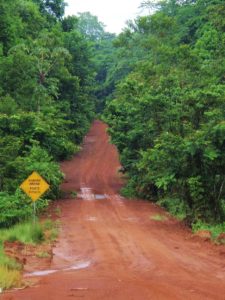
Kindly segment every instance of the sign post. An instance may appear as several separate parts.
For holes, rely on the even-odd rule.
[[[33,207],[34,221],[35,223],[36,217],[36,201],[48,190],[50,186],[49,185],[37,172],[33,172],[20,186],[21,189],[31,198],[33,202]]]

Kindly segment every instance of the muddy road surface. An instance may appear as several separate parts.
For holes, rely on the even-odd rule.
[[[79,191],[77,199],[66,199],[58,201],[61,211],[61,228],[59,238],[54,251],[54,257],[48,269],[40,270],[26,274],[27,279],[35,282],[34,286],[20,291],[7,293],[0,297],[5,300],[54,300],[75,299],[98,300],[104,299],[111,300],[171,300],[219,299],[225,300],[225,248],[213,246],[208,242],[195,237],[177,221],[167,215],[165,211],[150,203],[140,200],[127,200],[121,197],[118,192],[122,185],[122,181],[118,172],[120,166],[117,152],[115,147],[109,143],[109,138],[106,132],[106,125],[99,121],[95,121],[89,133],[85,138],[82,151],[71,160],[63,163],[62,168],[66,175],[65,182],[62,187],[69,196],[72,191]],[[159,214],[164,215],[163,220],[156,220]]]

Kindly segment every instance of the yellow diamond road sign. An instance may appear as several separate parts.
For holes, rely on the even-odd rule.
[[[49,185],[37,172],[33,172],[20,186],[20,187],[34,202],[38,200],[41,196],[43,194],[49,189]]]

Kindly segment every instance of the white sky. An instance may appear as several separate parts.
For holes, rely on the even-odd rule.
[[[139,14],[140,16],[140,11],[139,7],[142,0],[65,0],[68,5],[66,8],[66,16],[71,15],[75,15],[79,12],[85,12],[89,11],[93,15],[97,16],[99,21],[103,22],[106,26],[105,30],[111,32],[116,33],[120,33],[125,26],[125,22],[130,19],[135,19]]]

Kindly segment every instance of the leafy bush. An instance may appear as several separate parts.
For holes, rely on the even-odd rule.
[[[0,227],[8,227],[20,221],[30,217],[32,214],[32,207],[30,203],[24,195],[19,191],[17,191],[15,195],[10,195],[5,192],[1,192],[0,195],[0,212],[1,210],[0,219]]]
[[[200,220],[197,220],[194,224],[193,222],[192,228],[194,232],[201,230],[207,230],[211,232],[213,240],[214,239],[216,239],[220,234],[225,232],[225,222],[218,224],[213,224],[205,223]]]
[[[33,215],[33,210],[32,201],[19,189],[17,189],[15,193],[16,194],[11,195],[6,192],[0,192],[0,208],[1,212],[0,217],[0,228],[3,227],[9,227],[23,220],[30,219]],[[44,199],[39,199],[36,203],[37,212],[40,212],[44,210],[48,205],[48,200]]]
[[[131,179],[120,191],[121,195],[127,198],[131,198],[135,197],[136,193],[134,184]]]
[[[15,160],[14,167],[17,171],[16,181],[22,183],[22,181],[26,179],[34,170],[41,175],[48,183],[50,185],[50,189],[48,193],[44,197],[48,197],[51,199],[56,199],[59,195],[59,187],[64,177],[63,173],[60,170],[58,163],[54,162],[52,157],[48,153],[46,150],[37,145],[33,145],[24,157],[19,157]]]
[[[156,203],[163,207],[173,215],[177,217],[178,219],[182,220],[186,218],[189,214],[190,213],[188,207],[185,202],[185,201],[175,197],[173,198],[163,198],[161,199]]]
[[[118,48],[116,68],[125,61],[129,68],[117,85],[112,100],[108,100],[104,114],[104,118],[109,125],[109,132],[120,153],[121,162],[130,178],[126,192],[134,191],[137,195],[151,200],[160,202],[176,215],[187,213],[191,221],[199,219],[210,222],[223,222],[224,218],[225,180],[224,172],[225,158],[225,96],[224,68],[225,63],[224,54],[224,23],[223,18],[224,10],[221,5],[221,0],[215,1],[175,1],[169,0],[162,3],[154,14],[138,18],[134,23],[129,24],[126,30],[114,41]]]

